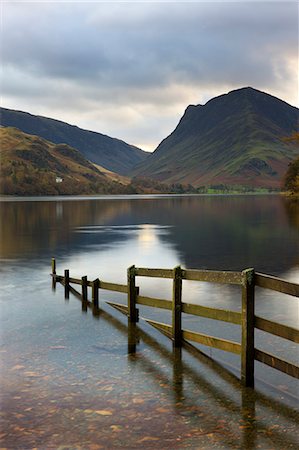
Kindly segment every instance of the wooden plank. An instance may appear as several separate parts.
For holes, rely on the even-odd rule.
[[[242,334],[241,343],[242,347],[241,358],[241,381],[244,386],[249,387],[254,387],[254,308],[255,304],[254,291],[255,286],[254,279],[254,269],[247,269],[242,272],[243,277],[242,292]]]
[[[58,282],[63,282],[64,280],[64,276],[60,275],[55,274],[57,275],[55,275],[55,280]]]
[[[106,282],[99,280],[99,288],[105,290],[109,290],[118,292],[127,293],[127,285],[120,284],[108,282]],[[69,282],[75,284],[77,284],[81,285],[82,283],[82,279],[73,278],[69,278]],[[87,281],[87,285],[91,287],[93,282],[91,281]]]
[[[213,308],[203,306],[194,304],[186,303],[182,303],[182,312],[194,315],[208,318],[227,322],[239,325],[241,324],[241,313],[232,311]]]
[[[69,280],[70,283],[75,284],[81,285],[82,281],[81,279],[77,279],[77,278],[70,277]]]
[[[291,341],[297,343],[299,343],[299,330],[288,326],[271,321],[257,316],[255,316],[255,321],[254,323],[256,328]]]
[[[276,357],[270,354],[257,349],[255,349],[254,356],[256,360],[261,362],[269,366],[287,374],[295,378],[299,379],[299,367],[289,362]]]
[[[292,296],[299,297],[299,284],[286,281],[282,279],[268,275],[263,274],[259,273],[255,273],[255,284],[260,287],[269,289],[274,290],[278,292],[284,293]]]
[[[110,302],[106,301],[106,303],[116,309],[122,313],[126,315],[128,315],[128,306],[113,302]]]
[[[181,319],[182,313],[182,270],[180,266],[176,266],[173,271],[174,278],[173,279],[173,284],[172,307],[172,325],[173,343],[174,347],[181,347],[182,341],[182,317]]]
[[[201,281],[215,283],[220,283],[231,284],[242,285],[242,275],[240,272],[226,271],[218,271],[204,270],[188,269],[184,269],[182,272],[183,279],[197,281]]]
[[[155,298],[147,297],[138,295],[136,298],[136,302],[137,304],[141,304],[146,306],[155,307],[163,309],[171,310],[172,308],[172,302],[167,300]]]
[[[137,276],[149,277],[166,278],[173,278],[173,271],[172,269],[146,268],[135,268],[136,277]]]
[[[172,327],[169,325],[163,323],[148,319],[144,319],[145,321],[155,328],[160,331],[165,335],[171,339],[172,339]]]
[[[184,340],[190,340],[204,345],[222,350],[238,354],[242,353],[241,352],[241,344],[231,341],[214,337],[207,335],[190,331],[188,330],[183,330],[182,335]]]
[[[69,286],[69,289],[70,293],[71,293],[77,298],[81,301],[82,299],[82,297],[80,293],[71,286]]]
[[[127,285],[113,283],[100,281],[100,289],[108,290],[113,291],[124,293],[128,293],[128,289]]]
[[[138,316],[139,312],[137,308],[136,307],[136,296],[137,298],[135,279],[135,266],[133,265],[127,269],[127,274],[128,286],[127,290],[128,298],[128,316],[130,321],[135,323],[138,322]]]

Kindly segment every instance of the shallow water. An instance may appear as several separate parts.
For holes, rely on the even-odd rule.
[[[83,312],[81,303],[70,293],[70,300],[64,300],[64,288],[58,283],[54,292],[51,288],[50,262],[52,255],[56,257],[58,274],[68,267],[72,276],[94,278],[121,283],[126,283],[126,269],[130,266],[171,268],[181,263],[182,267],[222,270],[241,270],[247,267],[299,282],[299,203],[290,202],[277,196],[220,196],[144,197],[137,196],[120,198],[30,199],[6,199],[1,204],[1,273],[2,277],[1,306],[1,427],[2,447],[11,449],[52,448],[104,449],[109,448],[295,448],[299,444],[296,437],[298,385],[297,380],[256,362],[256,391],[241,388],[239,381],[239,357],[205,347],[201,347],[208,357],[198,354],[191,348],[173,353],[171,341],[141,319],[136,327],[128,326],[126,317],[106,304],[105,300],[125,302],[125,295],[100,291],[100,315],[94,316],[90,310]],[[184,281],[183,301],[240,311],[240,293],[238,288]],[[257,315],[298,327],[298,300],[292,297],[260,290],[257,294]],[[183,319],[185,328],[235,340],[240,338],[239,327],[189,316]],[[256,335],[257,346],[294,362],[299,359],[294,344],[261,332]],[[171,299],[171,283],[167,280],[137,279],[143,295]],[[140,316],[170,323],[169,313],[140,307]]]

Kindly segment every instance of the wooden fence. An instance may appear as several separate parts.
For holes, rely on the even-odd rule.
[[[173,269],[160,269],[129,267],[127,271],[127,285],[107,282],[97,279],[89,281],[85,275],[80,279],[70,277],[69,270],[65,270],[63,275],[56,275],[56,260],[52,258],[52,272],[53,282],[59,281],[64,284],[65,296],[69,297],[70,283],[81,285],[82,292],[81,297],[83,303],[88,301],[88,287],[91,287],[92,295],[92,306],[96,311],[99,307],[99,289],[127,293],[127,305],[111,302],[107,303],[127,315],[130,322],[136,323],[139,319],[139,312],[136,305],[143,305],[172,311],[172,325],[145,319],[147,322],[171,338],[175,347],[181,347],[184,341],[192,341],[197,343],[241,355],[241,381],[244,386],[254,387],[254,361],[256,360],[298,379],[299,377],[299,367],[291,363],[256,348],[254,344],[254,332],[255,328],[299,344],[299,330],[291,327],[268,320],[255,315],[255,286],[272,290],[299,298],[299,284],[293,283],[271,276],[256,272],[251,268],[241,272],[182,269],[179,265]],[[182,302],[182,280],[239,285],[242,291],[242,312],[214,308]],[[182,313],[189,314],[239,325],[241,326],[241,343],[214,337],[204,334],[182,329]],[[136,277],[150,277],[172,279],[173,286],[172,293],[172,301],[140,295],[139,289],[136,285]]]

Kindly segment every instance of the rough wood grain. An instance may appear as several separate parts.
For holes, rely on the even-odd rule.
[[[255,328],[257,328],[264,331],[283,338],[291,341],[297,343],[299,343],[299,330],[282,324],[279,324],[275,322],[256,316],[255,315],[254,325],[255,323]]]
[[[241,324],[241,313],[232,311],[213,308],[182,302],[182,312],[189,314],[217,320],[223,321],[239,325]]]
[[[259,273],[255,273],[255,284],[260,287],[269,289],[273,290],[293,296],[299,297],[299,284],[291,282],[286,281],[276,277]]]
[[[243,385],[247,387],[254,387],[254,313],[255,299],[254,295],[255,283],[255,278],[254,269],[247,269],[242,272],[243,277],[242,290],[242,338],[241,343],[242,347],[241,358],[241,380]]]
[[[254,356],[256,360],[261,362],[269,366],[287,374],[295,378],[299,379],[299,367],[289,362],[282,360],[279,358],[271,354],[262,351],[257,349],[255,349]]]
[[[202,270],[188,269],[184,269],[182,272],[183,279],[197,281],[202,281],[214,283],[220,283],[231,284],[242,285],[242,275],[240,272],[226,271],[220,271]]]

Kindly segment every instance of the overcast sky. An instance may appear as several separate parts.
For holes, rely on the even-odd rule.
[[[2,106],[58,119],[121,139],[147,150],[154,150],[161,140],[171,133],[189,104],[203,104],[213,97],[244,86],[251,86],[276,96],[298,107],[298,3],[285,1],[191,2],[115,2],[9,1],[1,1],[1,47],[2,59],[1,102]]]

